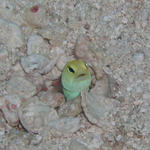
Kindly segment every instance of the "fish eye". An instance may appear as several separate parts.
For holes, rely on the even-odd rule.
[[[88,67],[88,65],[89,64],[85,63],[85,66]]]
[[[75,73],[74,69],[72,67],[68,67],[68,71],[74,73]]]

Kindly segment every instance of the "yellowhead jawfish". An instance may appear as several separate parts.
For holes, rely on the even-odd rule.
[[[88,90],[91,83],[91,75],[88,66],[83,61],[79,60],[74,60],[69,62],[65,65],[65,66],[62,73],[61,77],[61,81],[63,88],[63,92],[66,99],[66,101],[67,101],[71,100],[80,95],[80,92],[83,90]]]

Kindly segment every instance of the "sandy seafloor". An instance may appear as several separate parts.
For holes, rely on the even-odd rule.
[[[0,107],[1,111],[0,116],[0,150],[84,150],[150,150],[150,0],[44,0],[0,0]],[[65,63],[70,60],[81,58],[92,66],[96,75],[93,78],[93,91],[97,90],[94,86],[98,84],[103,87],[103,91],[101,95],[95,95],[89,98],[92,101],[82,100],[81,104],[64,104],[64,98],[61,92],[53,94],[52,87],[57,84],[57,80],[60,76]],[[103,82],[103,73],[109,77],[109,82]]]

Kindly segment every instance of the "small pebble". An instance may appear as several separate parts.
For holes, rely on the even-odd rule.
[[[69,150],[89,150],[85,145],[81,143],[76,140],[72,140],[70,143],[69,148]]]
[[[133,59],[136,64],[141,64],[143,62],[144,58],[144,53],[138,52],[133,55]]]

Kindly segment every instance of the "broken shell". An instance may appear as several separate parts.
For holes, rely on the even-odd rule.
[[[10,126],[14,126],[18,125],[19,121],[18,115],[17,112],[20,106],[22,101],[24,100],[19,97],[20,96],[14,95],[5,95],[1,97],[0,96],[1,105],[0,107],[4,115],[4,117]]]
[[[8,105],[8,108],[10,111],[17,112],[17,110],[20,106],[22,102],[24,99],[21,98],[17,95],[4,95],[4,97],[3,97],[5,101],[5,104]]]
[[[109,80],[108,76],[106,74],[100,79],[102,80],[97,80],[95,85],[91,90],[91,92],[95,93],[97,95],[108,97],[109,96],[111,91],[110,92],[110,87]]]
[[[19,120],[17,112],[15,112],[9,111],[7,107],[3,107],[5,108],[2,108],[2,111],[4,115],[4,117],[10,126],[17,126],[19,124]]]
[[[57,91],[52,87],[48,90],[48,91],[41,96],[40,99],[42,101],[48,105],[54,108],[55,108],[63,104],[64,102],[65,104],[65,99],[63,94]]]
[[[39,101],[37,97],[34,97],[27,101],[21,105],[20,109],[19,107],[19,113],[18,111],[19,118],[24,128],[29,132],[34,133],[38,133],[40,129],[47,125],[53,120],[59,119],[56,111],[52,108],[51,108],[45,104]]]
[[[117,100],[107,97],[110,96],[111,91],[110,88],[109,77],[105,74],[102,79],[97,81],[95,87],[94,87],[88,92],[82,91],[81,94],[81,103],[83,110],[83,111],[85,115],[91,123],[95,124],[99,127],[103,128],[104,129],[112,129],[113,127],[113,125],[111,125],[111,121],[113,120],[112,115],[114,113],[116,113],[119,102]]]
[[[58,110],[58,115],[61,117],[70,117],[70,116],[74,117],[81,113],[82,111],[81,102],[81,98],[79,95],[77,98],[72,101],[68,101],[68,102],[60,106]]]
[[[88,92],[90,93],[85,92],[81,92],[81,95],[82,99],[81,103],[84,113],[90,122],[97,125],[99,127],[105,130],[112,129],[113,127],[113,125],[111,125],[112,113],[117,110],[116,104],[118,104],[118,101],[114,99],[108,98],[101,95],[96,94],[93,92]]]

